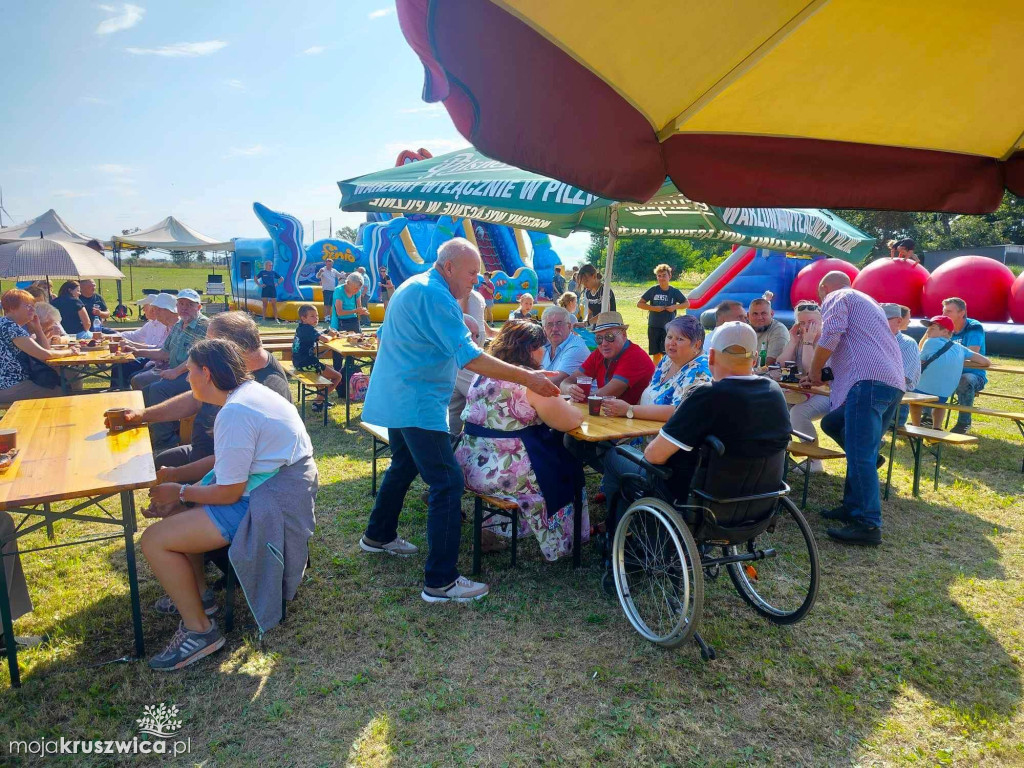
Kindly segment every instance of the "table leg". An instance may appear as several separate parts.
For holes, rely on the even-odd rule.
[[[47,535],[48,539],[52,541],[55,537],[52,520],[47,517],[46,525]],[[43,509],[44,513],[50,513],[51,507],[49,502],[45,502],[43,505]]]
[[[935,460],[934,483],[934,490],[938,491],[942,447],[942,443],[938,443],[936,447]]]
[[[575,492],[574,499],[573,522],[573,567],[579,569],[582,565],[582,537],[583,487],[578,487]]]
[[[58,369],[60,384],[62,391],[65,395],[69,394],[69,383],[67,377],[66,370],[67,370],[65,366],[59,366]]]
[[[351,394],[350,389],[351,369],[351,356],[345,355],[343,367],[344,371],[343,375],[344,379],[345,391],[346,429],[350,428],[350,398]]]
[[[134,540],[135,514],[134,496],[132,491],[122,491],[121,496],[122,515],[125,532],[126,561],[128,574],[135,640],[135,653],[137,658],[142,659],[145,655],[140,598],[136,565]]]
[[[914,458],[914,468],[912,494],[915,498],[919,496],[920,478],[921,463],[923,450],[923,440],[916,438],[910,440]]]
[[[0,616],[2,627],[12,687],[16,688],[21,686],[17,658],[17,645],[14,634],[6,573],[3,563],[4,555],[0,552]]]

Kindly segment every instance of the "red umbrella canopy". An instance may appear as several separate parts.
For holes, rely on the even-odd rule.
[[[905,0],[899,4],[862,0],[734,0],[719,3],[594,0],[396,0],[403,33],[426,67],[425,101],[443,103],[458,130],[484,154],[614,200],[647,201],[669,176],[687,197],[726,207],[827,207],[982,213],[998,208],[1005,187],[1024,196],[1024,82],[1011,64],[1024,36],[1024,6],[1017,0],[964,3],[954,0]]]

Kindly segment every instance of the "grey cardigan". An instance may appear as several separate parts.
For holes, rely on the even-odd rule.
[[[283,599],[293,600],[308,561],[308,541],[313,534],[315,526],[314,504],[319,482],[317,467],[311,456],[281,469],[275,476],[251,491],[249,511],[242,521],[228,551],[228,556],[261,634],[276,626],[282,620]]]

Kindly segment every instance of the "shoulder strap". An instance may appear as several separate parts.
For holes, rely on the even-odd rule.
[[[948,351],[952,347],[954,343],[952,340],[948,340],[943,346],[943,347],[934,354],[922,362],[921,369],[922,373],[926,370],[929,365]]]

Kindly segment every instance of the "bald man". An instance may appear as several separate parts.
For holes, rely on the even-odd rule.
[[[904,391],[905,383],[901,353],[880,305],[864,293],[852,289],[849,277],[844,272],[834,271],[826,274],[820,283],[818,291],[822,304],[822,331],[810,370],[801,382],[814,386],[823,385],[822,372],[828,362],[833,374],[830,391],[830,412],[821,420],[821,428],[846,451],[847,470],[842,506],[820,512],[824,518],[844,523],[842,527],[827,529],[827,535],[840,542],[876,546],[881,542],[881,513],[878,470],[882,460],[878,452],[884,433],[892,422]]]
[[[521,384],[540,395],[558,396],[558,388],[541,372],[510,365],[482,352],[464,321],[459,301],[476,286],[481,261],[478,249],[465,239],[455,238],[442,245],[432,268],[403,282],[391,300],[379,336],[379,353],[372,373],[362,415],[363,421],[388,428],[392,462],[383,479],[359,548],[368,553],[410,556],[417,553],[417,547],[397,536],[398,521],[408,489],[418,474],[429,487],[427,526],[428,553],[421,599],[431,603],[477,601],[488,593],[488,586],[460,576],[457,567],[461,530],[461,498],[464,488],[462,470],[456,461],[448,431],[448,406],[460,368],[492,378]]]

